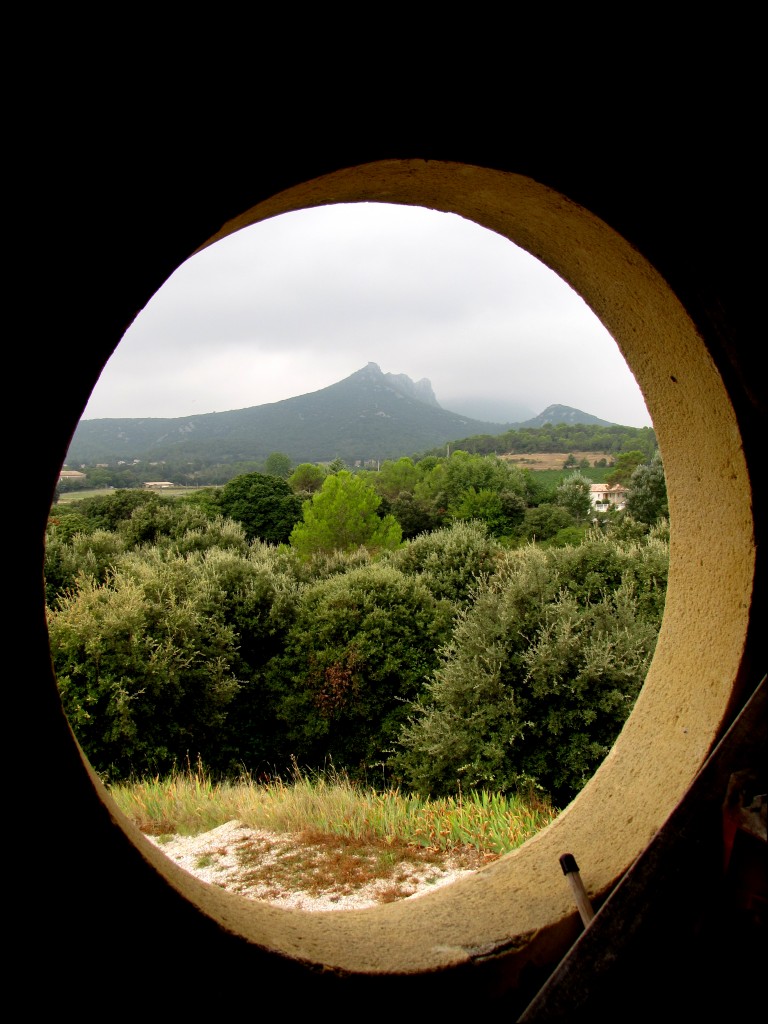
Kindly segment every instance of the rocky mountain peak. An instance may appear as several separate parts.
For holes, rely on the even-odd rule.
[[[441,408],[434,393],[430,380],[426,378],[415,381],[405,374],[384,373],[376,362],[370,361],[366,366],[351,376],[374,380],[378,383],[382,383],[407,396],[436,408]]]

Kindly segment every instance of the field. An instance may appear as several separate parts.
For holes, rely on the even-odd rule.
[[[115,491],[115,487],[74,491],[62,493],[59,498],[58,504],[66,504],[86,498],[96,497],[98,496],[102,497]],[[191,493],[200,488],[179,486],[181,487],[163,489],[155,492],[165,496],[176,497]]]
[[[561,470],[570,453],[548,453],[517,453],[501,454],[500,458],[525,468],[535,471]],[[604,452],[577,452],[573,454],[577,463],[586,458],[592,468],[596,461],[603,459],[608,463],[612,462],[612,457]]]

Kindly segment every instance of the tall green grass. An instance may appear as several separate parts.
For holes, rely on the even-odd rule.
[[[167,776],[111,785],[110,792],[119,808],[146,834],[158,836],[167,834],[198,835],[236,818],[251,828],[294,834],[309,830],[365,841],[405,844],[443,851],[471,847],[483,853],[503,854],[515,849],[555,818],[557,811],[533,791],[515,797],[483,791],[432,800],[395,789],[380,792],[356,785],[342,772],[332,769],[324,773],[304,772],[295,767],[290,779],[275,778],[263,783],[246,776],[231,782],[213,782],[202,766],[188,766]]]

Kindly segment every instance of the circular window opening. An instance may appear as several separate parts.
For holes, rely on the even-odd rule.
[[[71,565],[56,583],[61,594],[85,565],[101,588],[87,587],[50,618],[66,707],[90,762],[146,831],[168,833],[184,787],[189,787],[195,829],[200,779],[208,773],[241,779],[280,780],[271,794],[284,806],[286,777],[305,788],[317,815],[289,825],[305,830],[328,816],[322,806],[342,802],[321,772],[329,763],[341,784],[367,782],[391,790],[457,802],[435,826],[436,806],[421,807],[414,821],[404,801],[401,830],[387,828],[382,843],[465,834],[453,860],[474,865],[514,849],[575,795],[611,746],[642,684],[660,622],[666,576],[666,545],[650,578],[637,522],[626,539],[621,512],[633,465],[650,460],[656,442],[641,393],[612,338],[579,296],[526,251],[456,214],[368,202],[297,211],[236,232],[183,264],[134,322],[98,382],[72,443],[60,501],[55,516],[68,545],[52,549]],[[509,617],[505,651],[491,634],[506,682],[487,674],[484,686],[470,650],[500,614]],[[242,891],[241,869],[193,849],[190,839],[176,844],[192,872]],[[278,543],[302,555],[334,556],[336,567],[304,557],[287,574],[312,591],[277,623],[274,603],[290,559]],[[281,891],[270,901],[313,908],[367,905],[363,893],[346,892],[343,873],[336,886],[316,899]],[[117,782],[173,774],[173,799],[164,810],[154,781],[148,790],[156,821]],[[367,903],[403,898],[415,889],[384,860]],[[617,571],[650,580],[652,615],[620,601]],[[513,617],[535,563],[549,578],[535,615]],[[333,477],[361,528],[337,520],[338,501],[322,503]],[[246,814],[246,802],[226,788],[222,824]],[[253,586],[270,589],[258,602],[259,617],[271,619],[270,636],[253,627]],[[244,526],[244,539],[210,521],[220,513]],[[591,538],[589,552],[576,563],[565,550]],[[247,560],[247,542],[263,542],[258,569]],[[421,888],[455,876],[430,867]],[[87,677],[85,640],[102,653]],[[373,830],[377,817],[372,803],[355,814]],[[401,373],[384,373],[368,356],[384,357]],[[311,518],[297,533],[303,500],[312,501]],[[219,587],[218,620],[208,604],[210,587]],[[94,478],[103,485],[93,501],[81,496]],[[223,846],[219,830],[194,845]],[[106,499],[105,484],[134,488]],[[256,855],[240,848],[254,881]],[[268,894],[276,869],[254,888]],[[531,797],[518,811],[514,798],[521,789]],[[524,637],[527,660],[513,675]],[[102,681],[109,670],[119,682],[109,691]],[[434,742],[451,719],[450,739]],[[326,626],[317,639],[312,624],[321,617]],[[481,814],[490,792],[495,814]],[[563,672],[573,685],[561,700]],[[477,577],[489,579],[476,601]],[[519,686],[536,690],[524,704]],[[531,547],[550,551],[543,564]],[[183,592],[187,615],[175,607]],[[434,693],[423,685],[435,672]]]
[[[659,645],[640,700],[608,759],[566,813],[531,843],[457,886],[450,896],[440,892],[417,907],[402,904],[377,910],[375,930],[364,915],[341,915],[330,931],[324,922],[303,921],[300,949],[284,919],[256,912],[241,916],[242,935],[285,954],[361,972],[429,969],[516,945],[518,960],[532,954],[538,940],[519,940],[557,927],[571,912],[556,871],[544,870],[567,848],[589,867],[589,888],[598,896],[608,890],[671,810],[706,753],[724,712],[739,653],[747,604],[741,597],[752,561],[747,481],[728,398],[684,312],[652,268],[620,238],[590,214],[528,179],[478,168],[399,161],[371,167],[354,168],[299,187],[245,214],[221,234],[289,210],[333,202],[382,201],[416,204],[458,213],[515,241],[548,265],[581,294],[614,336],[648,399],[664,454],[676,533],[666,614]],[[226,916],[218,896],[175,878],[192,900],[213,913]],[[699,640],[702,623],[710,622],[715,640],[703,664]],[[703,516],[710,536],[722,536],[719,551],[703,546],[699,535]],[[725,485],[714,470],[726,457],[734,473]],[[713,579],[720,583],[717,602],[712,598]],[[696,677],[697,693],[684,681]],[[675,644],[667,643],[673,622]]]

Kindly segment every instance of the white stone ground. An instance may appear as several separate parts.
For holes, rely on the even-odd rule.
[[[439,865],[414,862],[400,865],[394,877],[369,883],[352,891],[338,886],[316,895],[300,891],[290,891],[279,884],[253,885],[243,878],[247,873],[238,860],[238,849],[247,846],[251,861],[250,870],[257,855],[259,866],[268,865],[300,845],[291,837],[249,828],[239,821],[233,820],[210,831],[196,836],[175,836],[165,841],[147,836],[169,859],[202,881],[253,899],[271,903],[276,906],[313,911],[364,909],[384,901],[386,892],[391,902],[393,888],[402,894],[396,898],[413,899],[475,871],[454,867],[448,857]]]

